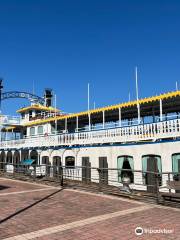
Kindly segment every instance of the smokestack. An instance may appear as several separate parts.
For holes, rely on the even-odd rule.
[[[52,100],[53,94],[52,93],[52,89],[48,89],[50,88],[46,89],[45,88],[44,96],[45,102],[45,106],[49,107],[52,106]]]

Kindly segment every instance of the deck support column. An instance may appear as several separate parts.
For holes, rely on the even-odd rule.
[[[11,140],[14,140],[14,132],[12,128],[11,135]]]
[[[41,165],[42,163],[41,154],[42,150],[37,150],[38,155],[37,158],[38,165]]]
[[[103,130],[105,127],[105,111],[103,110],[102,114],[103,112]]]
[[[91,115],[92,114],[88,113],[89,125],[89,131],[91,131]]]
[[[76,132],[78,132],[79,124],[79,120],[77,115],[76,120]]]
[[[140,112],[140,105],[141,104],[137,103],[138,117],[138,123],[139,125],[141,121]]]
[[[119,127],[123,126],[122,125],[121,112],[121,108],[119,108]]]
[[[65,133],[67,133],[67,118],[65,118]]]
[[[55,116],[55,134],[57,134],[57,118]]]
[[[164,120],[163,119],[162,112],[162,99],[160,99],[160,121]]]

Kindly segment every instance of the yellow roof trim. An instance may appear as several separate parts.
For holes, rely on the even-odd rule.
[[[24,124],[24,126],[28,126],[41,124],[57,120],[65,119],[82,116],[90,114],[97,113],[104,111],[108,111],[120,108],[124,108],[131,107],[137,105],[137,99],[133,101],[127,102],[115,105],[94,109],[93,110],[76,113],[62,116],[53,117],[46,119],[39,120],[31,122]],[[160,99],[162,100],[178,96],[180,96],[180,91],[176,91],[174,92],[170,92],[156,96],[148,97],[149,98],[140,99],[138,102],[139,104],[143,104],[151,102],[159,101]]]
[[[3,128],[7,131],[12,130],[16,128],[15,126],[10,126],[12,127],[9,127]]]
[[[15,112],[20,113],[27,111],[28,110],[37,110],[52,111],[57,112],[61,111],[57,109],[52,107],[48,107],[41,105],[34,105],[26,107],[20,109]]]

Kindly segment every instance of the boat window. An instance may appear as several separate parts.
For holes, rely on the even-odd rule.
[[[180,153],[175,153],[177,154],[173,154],[172,157],[172,171],[175,173],[180,173]]]
[[[50,164],[49,159],[49,157],[47,156],[43,156],[42,159],[42,164],[50,165],[48,164]]]
[[[61,157],[57,156],[54,156],[53,159],[53,165],[57,166],[61,166]]]
[[[158,180],[160,185],[162,184],[162,177],[161,175],[162,171],[162,167],[161,156],[155,155],[144,155],[146,156],[142,156],[142,162],[143,180],[144,184],[149,185],[154,185],[156,182],[156,176],[158,176]],[[159,175],[156,175],[157,174]]]
[[[30,159],[31,159],[36,161],[32,164],[38,164],[38,152],[36,150],[32,150],[30,153]]]
[[[67,158],[66,156],[65,163],[66,168],[74,168],[75,166],[75,157],[71,156],[68,156]]]
[[[29,119],[32,118],[32,110],[30,110],[29,113]]]
[[[143,172],[149,171],[154,172],[162,172],[162,170],[161,157],[157,155],[145,155],[147,156],[143,156],[142,159],[142,168]],[[156,160],[153,163],[152,159]],[[150,162],[150,164],[147,163]]]
[[[43,134],[43,126],[38,126],[38,134]]]
[[[125,155],[123,156],[119,156],[117,159],[118,175],[118,181],[121,182],[123,177],[126,176],[128,176],[130,179],[131,183],[135,182],[134,181],[134,174],[133,172],[134,168],[134,164],[133,157],[131,156]]]
[[[30,130],[30,135],[32,135],[30,136],[35,135],[35,127],[31,127]]]

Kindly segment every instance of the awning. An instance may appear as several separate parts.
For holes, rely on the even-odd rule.
[[[22,163],[20,164],[25,165],[32,165],[33,161],[34,162],[36,161],[33,159],[26,159],[20,162]]]

